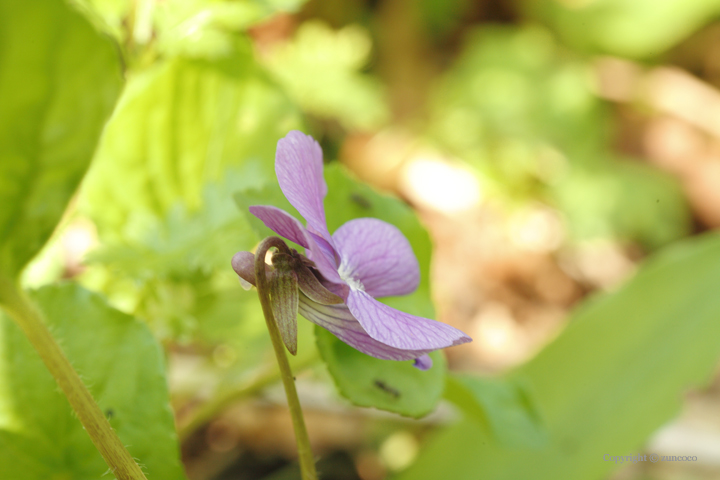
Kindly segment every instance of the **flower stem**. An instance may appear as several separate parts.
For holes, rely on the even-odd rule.
[[[141,469],[126,449],[75,370],[50,333],[43,320],[40,312],[22,290],[12,281],[6,278],[0,277],[0,303],[21,329],[36,350],[61,389],[96,447],[105,460],[114,476],[119,480],[147,480]]]
[[[317,480],[315,464],[304,420],[293,377],[278,327],[274,317],[268,293],[268,284],[266,278],[266,270],[265,257],[268,250],[274,247],[284,253],[291,253],[286,245],[279,237],[268,237],[260,243],[255,255],[255,266],[256,286],[264,315],[280,370],[281,377],[284,387],[295,433],[300,465],[302,480]]]

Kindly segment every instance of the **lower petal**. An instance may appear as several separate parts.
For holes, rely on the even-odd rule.
[[[431,368],[433,364],[433,360],[426,354],[420,357],[416,358],[414,362],[414,366],[420,370],[426,371]]]
[[[399,361],[416,359],[432,350],[406,350],[394,348],[372,339],[353,316],[345,305],[321,305],[313,302],[303,295],[300,295],[299,308],[299,313],[308,320],[328,330],[345,343],[366,354],[376,358]]]
[[[392,308],[376,300],[364,291],[351,289],[346,299],[346,303],[350,311],[370,337],[382,343],[398,349],[409,350],[423,350],[430,351],[470,342],[471,338],[461,331],[444,323],[408,314]]]

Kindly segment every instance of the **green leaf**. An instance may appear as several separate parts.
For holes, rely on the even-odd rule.
[[[277,139],[299,124],[298,112],[254,63],[248,46],[239,44],[231,57],[221,61],[194,61],[178,58],[169,60],[131,78],[118,107],[107,127],[92,167],[83,185],[79,201],[81,208],[96,224],[105,249],[95,257],[105,263],[87,275],[88,285],[101,289],[117,304],[143,318],[153,319],[155,332],[162,336],[186,341],[208,323],[210,315],[225,328],[230,321],[237,323],[240,317],[222,318],[210,312],[228,312],[226,305],[212,305],[217,301],[223,303],[227,292],[237,288],[237,280],[229,265],[230,259],[237,250],[249,250],[257,240],[249,227],[232,203],[231,192],[251,186],[261,185],[272,177],[272,162]]]
[[[463,375],[447,377],[444,397],[455,404],[467,417],[478,422],[486,434],[492,435],[497,441],[508,448],[519,447],[538,447],[544,445],[547,440],[547,435],[531,394],[524,385],[502,379],[482,378]]]
[[[121,84],[118,55],[112,43],[95,32],[86,20],[62,1],[45,0],[29,2],[0,1],[0,145],[0,268],[0,272],[15,277],[48,240],[89,164],[105,121],[113,109]]]
[[[432,412],[442,396],[446,365],[443,355],[436,351],[429,354],[433,361],[433,367],[426,371],[421,371],[413,366],[413,361],[400,361],[382,360],[371,357],[342,342],[330,332],[316,325],[315,330],[317,347],[331,374],[340,393],[356,405],[364,407],[373,407],[411,417],[418,418]]]
[[[210,273],[219,268],[226,269],[233,254],[239,250],[249,250],[258,240],[232,200],[230,188],[227,183],[223,185],[212,184],[205,187],[201,209],[192,212],[180,202],[176,203],[163,218],[149,224],[141,236],[108,243],[90,255],[90,261],[105,264],[117,274],[127,275],[137,280],[142,280],[165,277],[179,278],[192,276],[195,271]]]
[[[209,324],[215,322],[227,324],[229,320],[207,313],[218,310],[211,303],[223,301],[222,290],[234,291],[238,286],[236,276],[229,267],[229,260],[236,251],[251,249],[257,240],[247,222],[237,209],[231,197],[229,185],[235,185],[230,171],[224,183],[206,185],[201,208],[192,212],[179,201],[163,218],[152,221],[134,237],[113,239],[89,255],[90,267],[81,277],[81,282],[90,289],[103,291],[117,307],[147,320],[158,337],[186,341],[197,336],[204,327],[212,328]],[[236,323],[239,317],[233,313],[229,318]]]
[[[166,382],[164,360],[161,349],[145,326],[131,317],[110,308],[100,297],[74,285],[45,287],[32,295],[44,314],[48,325],[104,412],[133,457],[137,458],[149,478],[184,479]],[[0,314],[0,478],[23,480],[111,478],[107,471],[107,467],[39,357],[23,334],[10,319]]]
[[[193,61],[179,58],[170,60],[131,78],[116,111],[108,125],[81,193],[80,205],[98,225],[102,236],[140,237],[148,227],[181,203],[190,213],[202,208],[204,191],[208,183],[221,183],[230,170],[232,179],[225,179],[235,190],[260,184],[272,177],[272,161],[277,140],[300,122],[297,112],[280,91],[269,82],[255,64],[248,46],[242,43],[233,55],[221,61]]]
[[[575,312],[567,329],[532,361],[509,378],[528,384],[552,440],[542,449],[508,449],[491,443],[488,434],[470,423],[459,424],[439,434],[419,456],[420,460],[399,479],[407,480],[443,478],[493,480],[528,478],[539,480],[603,478],[615,465],[602,459],[603,454],[624,455],[637,451],[649,435],[678,413],[683,395],[688,389],[706,384],[715,370],[720,354],[720,297],[716,293],[720,280],[720,236],[712,234],[675,245],[648,262],[635,277],[615,293],[594,298]]]

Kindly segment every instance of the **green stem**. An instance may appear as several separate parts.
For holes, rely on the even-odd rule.
[[[265,257],[268,250],[274,247],[284,253],[291,253],[286,245],[279,237],[269,237],[262,241],[256,252],[255,261],[255,268],[256,286],[270,336],[278,363],[281,377],[284,387],[295,433],[302,479],[307,480],[317,480],[315,464],[306,428],[302,411],[296,390],[294,380],[285,351],[285,347],[273,314],[267,287]]]
[[[126,449],[75,370],[51,335],[43,320],[40,312],[22,290],[14,282],[0,277],[0,303],[22,330],[40,356],[66,397],[94,444],[105,460],[114,476],[119,480],[147,480],[140,468]]]

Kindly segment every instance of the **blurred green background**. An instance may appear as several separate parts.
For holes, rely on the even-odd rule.
[[[415,295],[385,300],[397,308],[443,321],[466,331],[475,341],[438,355],[432,376],[419,375],[408,365],[371,361],[299,318],[299,355],[291,359],[323,479],[578,479],[651,480],[720,478],[720,295],[720,239],[713,230],[720,225],[720,0],[226,0],[0,0],[0,276],[19,276],[125,443],[155,478],[203,480],[298,478],[292,433],[256,293],[241,290],[229,262],[235,251],[251,250],[266,233],[244,213],[254,202],[285,206],[272,170],[276,141],[295,128],[313,135],[323,146],[329,190],[326,206],[330,231],[353,217],[379,217],[396,225],[410,238],[424,278]],[[99,478],[106,469],[26,341],[7,318],[0,318],[0,477],[10,479]],[[617,464],[605,456],[648,454],[697,456],[697,461]],[[380,376],[403,391],[399,399],[372,388]]]

